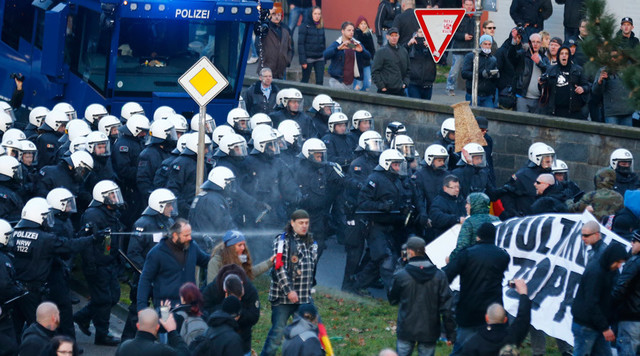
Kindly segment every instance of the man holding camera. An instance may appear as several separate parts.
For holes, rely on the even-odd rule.
[[[519,27],[513,29],[511,33],[512,37],[511,46],[509,47],[508,58],[513,65],[516,73],[519,73],[516,82],[517,111],[533,113],[537,111],[538,107],[538,101],[540,97],[540,90],[538,84],[538,80],[542,74],[544,74],[549,66],[549,62],[548,58],[540,53],[542,43],[541,36],[536,33],[529,36],[529,45],[526,49],[521,42],[523,37],[526,33],[523,28]]]
[[[491,53],[493,38],[489,35],[485,34],[480,37],[480,50],[478,68],[478,91],[477,106],[495,108],[495,97],[498,80],[500,75],[497,65],[497,60]],[[462,78],[466,80],[466,96],[465,100],[470,101],[472,96],[472,85],[474,77],[473,65],[475,53],[471,52],[464,56],[464,62],[462,70]]]

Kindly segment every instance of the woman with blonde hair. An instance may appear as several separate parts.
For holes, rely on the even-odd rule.
[[[242,267],[249,279],[252,280],[270,269],[273,265],[274,256],[254,266],[252,263],[252,258],[247,246],[245,237],[240,231],[234,230],[230,230],[225,233],[222,242],[215,247],[212,253],[212,257],[208,263],[207,272],[207,283],[211,283],[215,278],[222,266],[230,264],[234,264]]]

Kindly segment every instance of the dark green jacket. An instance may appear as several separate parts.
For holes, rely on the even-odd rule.
[[[490,201],[488,196],[483,193],[471,193],[468,197],[471,206],[470,209],[470,216],[463,222],[458,238],[456,247],[449,256],[451,260],[462,250],[476,244],[476,233],[478,229],[483,223],[488,222],[492,223],[500,220],[497,217],[489,214],[490,208]]]

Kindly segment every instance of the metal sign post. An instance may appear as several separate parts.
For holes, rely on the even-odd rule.
[[[474,55],[473,64],[473,70],[472,93],[472,99],[471,106],[477,106],[478,102],[478,75],[479,59],[480,45],[479,41],[480,33],[480,24],[482,13],[482,0],[476,0],[476,5],[474,14],[475,22],[475,34],[474,38],[475,46],[473,51]]]
[[[196,63],[179,78],[178,82],[199,106],[199,113],[198,118],[199,122],[196,182],[196,195],[200,193],[200,187],[204,180],[204,165],[205,147],[204,143],[206,111],[206,105],[222,91],[229,84],[227,80],[207,57],[202,57]],[[192,120],[196,118],[195,115]]]

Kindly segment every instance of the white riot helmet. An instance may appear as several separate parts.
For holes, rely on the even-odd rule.
[[[11,128],[6,131],[2,137],[2,143],[4,143],[8,141],[17,141],[21,140],[26,139],[26,136],[23,131],[20,130],[15,128]]]
[[[122,125],[120,120],[116,117],[111,115],[107,115],[100,120],[98,124],[98,131],[99,131],[110,137],[117,137],[118,133],[118,129],[112,136],[112,128],[118,128]]]
[[[214,129],[216,128],[215,125],[214,121],[211,115],[207,114],[205,116],[204,126],[205,128],[205,133],[209,135],[213,133]],[[199,130],[199,115],[195,115],[191,118],[190,127],[193,132],[198,132]]]
[[[173,113],[174,114],[169,114],[167,118],[166,119],[174,125],[175,130],[177,134],[181,135],[187,132],[189,127],[187,121],[185,117],[179,114]],[[156,121],[154,117],[154,122]],[[155,118],[155,113],[154,116]]]
[[[228,134],[235,134],[235,132],[231,126],[225,125],[221,125],[217,127],[216,127],[212,135],[213,142],[217,145],[221,144],[220,143],[221,138]]]
[[[98,157],[105,157],[110,156],[110,142],[108,137],[104,133],[97,131],[92,131],[87,137],[87,151],[92,154]]]
[[[555,152],[552,147],[544,143],[540,142],[536,142],[529,147],[528,153],[528,157],[531,162],[537,166],[541,166],[544,157],[551,157],[553,162],[555,159]]]
[[[263,113],[256,113],[250,118],[249,123],[249,128],[250,130],[254,130],[256,126],[261,125],[267,125],[273,128],[273,124],[272,120],[267,114]]]
[[[326,115],[331,115],[329,114],[334,113],[333,108],[335,107],[335,103],[330,96],[324,94],[320,94],[313,98],[312,105],[312,109],[318,112],[322,112]],[[328,110],[324,110],[324,108],[328,108]]]
[[[41,126],[43,130],[50,131],[58,131],[59,128],[66,125],[69,121],[68,117],[65,113],[60,111],[53,110],[46,114],[43,125]]]
[[[327,149],[325,144],[322,140],[315,138],[310,138],[302,145],[301,155],[305,158],[309,160],[313,163],[318,165],[326,163],[327,159]]]
[[[197,155],[198,151],[199,136],[198,132],[189,134],[185,141],[185,145],[184,150],[180,154],[189,155]],[[211,139],[205,134],[204,139],[205,148],[208,148],[211,144]]]
[[[35,128],[39,128],[42,124],[44,121],[46,115],[49,111],[49,109],[43,106],[38,106],[31,110],[29,114],[29,123],[35,127]]]
[[[156,121],[162,119],[166,119],[171,115],[176,114],[175,110],[172,108],[168,106],[159,106],[154,112],[153,117],[153,121]]]
[[[425,151],[424,157],[424,161],[426,165],[431,167],[434,169],[442,170],[446,170],[448,166],[449,156],[448,152],[447,152],[446,148],[438,144],[434,144],[427,147]],[[434,159],[444,159],[444,165],[437,167],[433,167]]]
[[[5,139],[5,137],[3,137],[2,144],[1,142],[0,146],[4,148],[5,152],[4,154],[8,156],[15,157],[13,158],[19,159],[20,152],[21,146],[20,139],[15,139],[11,138]]]
[[[120,189],[116,183],[110,180],[103,180],[95,184],[92,193],[93,200],[91,204],[95,207],[96,203],[114,207],[123,205],[124,201]]]
[[[41,227],[48,228],[54,225],[53,215],[49,205],[45,198],[36,197],[29,200],[24,206],[21,213],[21,219],[15,227]]]
[[[78,118],[77,115],[76,111],[73,107],[73,106],[68,103],[64,102],[63,102],[56,104],[51,111],[58,111],[62,113],[67,117],[67,121],[73,120]]]
[[[451,132],[455,133],[455,118],[447,118],[441,125],[440,132],[443,138],[444,139],[449,141],[448,136]]]
[[[219,144],[219,150],[227,155],[231,157],[242,158],[247,157],[247,143],[243,136],[235,133],[230,133],[225,135],[220,139]]]
[[[374,124],[373,117],[369,111],[363,110],[358,110],[353,114],[352,119],[352,125],[353,129],[358,130],[360,129],[360,123],[363,122],[369,122],[369,127],[368,127],[363,131],[374,130]]]
[[[176,196],[168,189],[164,188],[160,188],[153,191],[150,195],[148,199],[148,206],[143,213],[143,215],[154,215],[157,213],[169,217],[173,216],[177,216],[178,212],[177,207],[177,201]]]
[[[9,130],[13,124],[13,119],[9,115],[4,112],[0,111],[0,132],[5,132]]]
[[[13,229],[10,224],[6,220],[2,219],[0,219],[0,246],[6,246],[13,232]]]
[[[77,120],[72,120],[68,122],[65,128],[65,131],[68,136],[68,140],[71,141],[77,137],[89,135],[92,131],[92,130],[88,123],[84,120],[76,119]]]
[[[63,213],[73,213],[77,212],[76,206],[75,197],[70,191],[65,188],[55,188],[48,193],[46,199],[51,208],[58,212]]]
[[[256,127],[256,129],[251,132],[251,138],[249,142],[247,143],[252,146],[253,146],[253,142],[255,138],[261,134],[265,134],[264,133],[268,134],[272,132],[273,128],[269,126],[265,125],[260,125]]]
[[[130,116],[125,124],[125,126],[132,136],[136,137],[143,132],[147,134],[150,128],[150,124],[148,118],[141,114],[135,114]]]
[[[17,182],[22,181],[22,169],[20,168],[20,164],[17,158],[10,156],[6,155],[4,156],[0,156],[0,182],[5,181],[9,181],[13,180]]]
[[[213,168],[209,174],[206,182],[202,186],[203,189],[216,189],[216,188],[224,190],[231,186],[232,183],[236,178],[232,171],[228,167],[218,166]]]
[[[414,160],[416,156],[416,153],[414,141],[407,135],[397,135],[394,139],[391,144],[391,148],[398,150],[407,160]]]
[[[228,125],[234,128],[235,131],[239,133],[242,132],[249,132],[250,130],[249,124],[250,116],[246,110],[238,108],[233,109],[228,112],[226,121]]]
[[[404,156],[396,149],[387,149],[381,153],[378,162],[379,166],[384,170],[393,173],[404,176],[407,174],[407,163]],[[393,168],[391,164],[398,163],[399,165],[398,169]]]
[[[37,162],[37,156],[38,152],[37,148],[33,142],[29,140],[25,139],[26,140],[20,140],[20,153],[18,159],[19,161],[28,166],[34,166]]]
[[[172,154],[177,155],[178,155],[183,152],[186,147],[186,141],[189,136],[195,134],[193,133],[184,133],[177,141],[176,147],[172,152]]]
[[[136,114],[143,115],[145,114],[144,110],[140,104],[136,102],[127,102],[122,106],[120,115],[122,120],[127,121],[134,115]]]
[[[16,120],[13,109],[10,104],[4,101],[0,101],[0,112],[4,112],[11,117],[12,121],[16,121]]]
[[[278,131],[282,133],[286,142],[291,145],[297,142],[298,147],[302,146],[302,139],[301,130],[299,124],[293,120],[283,120],[278,126]]]
[[[619,148],[611,153],[609,162],[611,168],[617,172],[624,173],[628,173],[633,172],[633,156],[629,150],[623,148]],[[623,167],[618,164],[621,162],[629,162],[629,167]]]
[[[331,114],[328,120],[328,127],[330,132],[334,134],[335,125],[341,124],[345,124],[345,132],[342,134],[346,134],[346,124],[347,126],[349,120],[346,114],[345,114],[341,112],[337,112],[339,113],[335,113]]]
[[[173,125],[170,121],[166,120],[158,120],[160,121],[155,121],[150,125],[149,132],[147,139],[146,145],[148,145],[173,141],[177,141],[177,135],[175,129]]]
[[[289,94],[289,93],[292,88],[285,88],[281,90],[276,94],[276,98],[275,105],[277,107],[284,108],[285,104],[284,103],[284,98],[290,95]]]
[[[91,155],[88,152],[79,150],[74,152],[68,157],[63,158],[67,163],[73,167],[74,173],[74,178],[79,181],[85,181],[89,174],[93,169],[94,161]]]
[[[568,169],[568,165],[563,161],[558,159],[556,159],[551,169],[553,174],[560,173],[568,173],[569,167]]]
[[[95,125],[97,119],[98,123],[104,116],[110,115],[106,109],[103,105],[96,103],[88,105],[84,113],[84,118],[90,123]]]
[[[484,148],[480,145],[476,143],[469,143],[462,148],[468,153],[471,158],[471,162],[468,162],[465,154],[461,154],[461,160],[468,165],[476,167],[486,167],[486,160]],[[476,163],[474,162],[478,160],[474,157],[480,157],[481,161]]]
[[[355,149],[359,151],[363,150],[369,152],[374,152],[381,153],[383,150],[383,143],[382,136],[378,132],[371,130],[362,133],[359,139],[358,146],[359,147]]]
[[[285,94],[282,99],[283,105],[287,110],[294,112],[299,112],[303,111],[303,97],[301,92],[297,89],[293,88],[289,88],[289,89]],[[289,102],[297,102],[300,104],[297,110],[291,110],[289,107]]]
[[[253,138],[253,142],[254,152],[259,152],[264,154],[268,157],[273,157],[280,154],[280,149],[279,145],[277,141],[278,137],[274,129],[269,127],[268,130],[262,130]]]
[[[70,142],[69,150],[72,154],[73,153],[77,151],[88,151],[87,142],[87,138],[85,137],[78,137],[71,141]]]
[[[281,152],[288,149],[288,145],[289,146],[285,138],[283,133],[282,133],[278,130],[274,128],[273,129],[277,137],[277,143]]]
[[[396,121],[395,121],[388,124],[385,130],[385,136],[386,142],[390,143],[396,135],[402,134],[406,134],[407,131],[405,125],[400,122]]]

